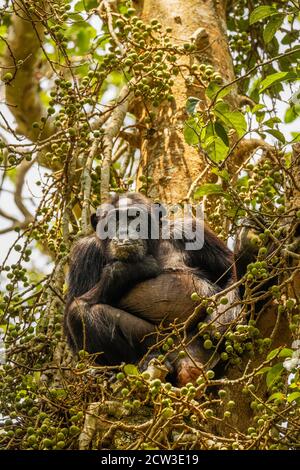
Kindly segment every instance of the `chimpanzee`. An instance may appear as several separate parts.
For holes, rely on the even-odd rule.
[[[161,206],[155,204],[149,199],[139,193],[128,193],[124,195],[114,195],[108,204],[103,204],[91,220],[95,233],[76,242],[70,257],[69,283],[64,325],[69,344],[75,352],[84,349],[96,356],[96,363],[103,365],[116,365],[122,363],[137,363],[157,341],[162,328],[188,320],[187,332],[188,354],[184,359],[176,354],[169,365],[170,373],[175,375],[177,385],[183,385],[199,375],[198,365],[207,362],[209,355],[195,334],[200,319],[205,320],[207,314],[205,308],[199,308],[195,315],[195,302],[191,298],[191,293],[196,292],[203,297],[210,297],[226,289],[227,305],[219,304],[209,318],[221,332],[240,314],[238,290],[230,287],[236,280],[233,254],[219,238],[202,222],[195,219],[168,221],[169,237],[163,236],[162,228],[165,217]],[[190,241],[203,238],[203,244],[196,249],[188,249]],[[141,219],[146,229],[141,233]]]

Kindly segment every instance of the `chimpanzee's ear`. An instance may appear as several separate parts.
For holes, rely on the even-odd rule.
[[[91,215],[91,224],[94,230],[95,232],[96,230],[97,225],[98,221],[98,218],[96,213],[95,213]]]
[[[154,205],[155,205],[155,209],[159,215],[159,219],[160,219],[167,215],[167,211],[163,204],[159,202],[155,202]]]

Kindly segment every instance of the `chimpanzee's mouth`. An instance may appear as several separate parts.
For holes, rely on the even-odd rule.
[[[145,245],[142,240],[137,240],[128,239],[124,240],[119,240],[111,243],[110,249],[112,258],[122,261],[129,261],[133,262],[141,259],[145,256],[147,251]]]

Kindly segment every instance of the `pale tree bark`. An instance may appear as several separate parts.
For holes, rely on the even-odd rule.
[[[155,121],[155,133],[143,141],[141,149],[140,173],[153,177],[153,182],[149,186],[148,195],[154,198],[160,198],[167,203],[178,202],[186,198],[190,187],[193,182],[204,169],[206,165],[203,153],[196,148],[192,148],[185,142],[183,134],[183,124],[187,118],[186,105],[187,97],[192,96],[199,97],[205,106],[205,98],[203,89],[195,87],[187,82],[184,77],[178,74],[172,90],[175,100],[168,104],[164,104],[158,109]],[[233,66],[226,35],[226,2],[209,0],[145,0],[140,10],[141,19],[148,23],[155,17],[162,25],[163,29],[170,27],[172,31],[171,35],[176,45],[190,42],[195,44],[195,58],[198,62],[212,65],[216,71],[222,75],[225,84],[231,82],[234,78]],[[179,63],[189,65],[190,58],[185,57]],[[235,102],[235,98],[231,97],[231,101]]]
[[[10,110],[14,116],[17,124],[16,133],[22,135],[33,141],[45,139],[52,135],[54,131],[51,120],[48,118],[42,131],[31,126],[35,122],[40,122],[41,118],[46,115],[46,111],[41,101],[39,94],[39,80],[37,64],[44,38],[44,26],[41,18],[46,15],[47,6],[46,2],[40,1],[35,4],[40,13],[40,17],[33,13],[30,13],[25,5],[21,0],[14,1],[14,9],[15,13],[12,17],[12,21],[7,40],[7,46],[2,73],[2,77],[9,71],[13,76],[11,81],[7,84],[5,89],[6,95],[6,102]]]

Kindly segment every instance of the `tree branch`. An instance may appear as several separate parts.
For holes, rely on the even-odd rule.
[[[54,128],[50,120],[46,121],[42,130],[32,128],[33,122],[39,122],[46,113],[39,95],[39,82],[36,76],[36,65],[41,46],[44,38],[44,28],[40,19],[35,14],[30,13],[22,0],[17,0],[13,3],[14,9],[14,13],[11,18],[11,24],[8,35],[6,52],[4,58],[2,77],[8,70],[12,72],[13,77],[10,81],[6,81],[5,91],[7,105],[14,116],[17,124],[17,133],[21,134],[33,141],[37,141],[37,139],[46,139],[54,133]],[[51,163],[46,161],[42,152],[39,157],[39,162],[44,165],[51,168]],[[40,1],[35,2],[41,9],[45,10],[47,6],[46,2]]]
[[[111,114],[110,120],[108,125],[106,128],[103,139],[103,144],[104,148],[103,152],[104,156],[101,171],[101,200],[102,202],[106,200],[108,196],[109,191],[110,173],[110,169],[112,156],[113,140],[118,134],[122,125],[128,109],[128,103],[130,99],[131,94],[129,90],[129,86],[125,85],[121,91],[115,107]]]
[[[25,160],[23,160],[19,166],[17,170],[15,189],[14,197],[14,201],[16,205],[22,214],[24,216],[25,220],[30,221],[33,219],[32,215],[26,207],[23,202],[22,193],[23,188],[26,174],[32,166],[34,162],[34,160],[33,160],[29,162]]]

